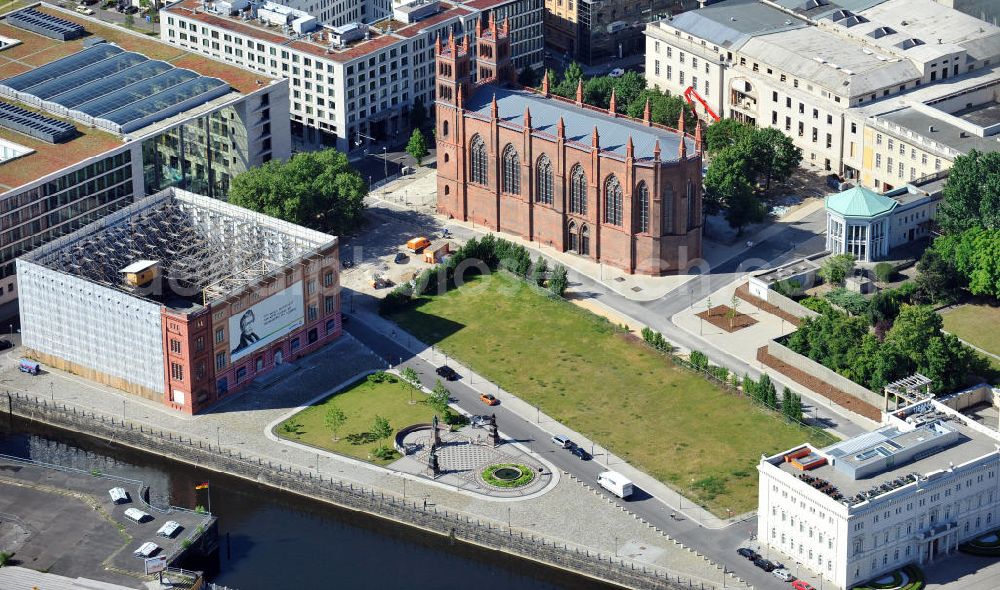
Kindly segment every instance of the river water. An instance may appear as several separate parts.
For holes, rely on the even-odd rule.
[[[153,503],[190,507],[211,503],[211,510],[219,519],[220,548],[218,556],[198,565],[214,583],[239,590],[270,589],[413,589],[436,588],[488,590],[536,590],[581,589],[610,590],[610,586],[499,553],[461,544],[453,545],[441,537],[248,482],[70,432],[0,416],[0,453],[86,470],[97,469],[103,472],[147,481]],[[208,480],[210,495],[193,487]]]

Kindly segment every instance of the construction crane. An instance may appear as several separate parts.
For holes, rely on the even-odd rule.
[[[698,101],[707,113],[708,115],[712,117],[713,121],[719,121],[720,117],[712,110],[706,102],[695,90],[691,85],[684,91],[683,95],[685,99],[691,106],[694,111],[695,107],[694,98]]]

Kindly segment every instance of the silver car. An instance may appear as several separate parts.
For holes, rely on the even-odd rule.
[[[772,574],[780,580],[786,582],[790,582],[796,579],[790,572],[790,571],[784,568],[779,568],[774,570],[773,570]]]

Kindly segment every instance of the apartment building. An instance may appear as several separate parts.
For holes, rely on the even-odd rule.
[[[676,8],[676,0],[650,0],[646,1],[624,0],[577,0],[574,10],[571,0],[563,0],[567,2],[565,15],[572,15],[575,9],[575,54],[577,60],[587,64],[593,64],[642,53],[644,42],[642,31],[647,23],[669,14],[672,8]],[[570,24],[573,20],[569,17],[564,24],[557,17],[548,21],[553,25]],[[551,0],[555,2],[557,15],[560,0]]]
[[[996,528],[1000,509],[1000,457],[997,431],[965,416],[937,400],[925,400],[885,414],[881,428],[821,449],[806,444],[761,460],[759,466],[758,538],[775,557],[788,563],[796,562],[823,579],[826,587],[848,588],[913,563],[923,565],[947,558],[963,542]]]
[[[287,78],[290,84],[292,133],[348,151],[370,141],[398,140],[408,132],[412,107],[419,102],[429,109],[434,99],[434,40],[466,36],[483,17],[503,13],[519,25],[512,32],[515,64],[535,65],[542,60],[541,0],[518,0],[508,1],[474,0],[465,4],[435,0],[392,4],[391,13],[380,13],[377,6],[365,8],[365,13],[377,19],[367,24],[361,19],[334,26],[323,22],[305,12],[272,2],[260,4],[183,0],[165,7],[161,12],[161,35],[167,42],[223,60],[267,76]]]
[[[252,167],[290,156],[287,81],[268,78],[173,48],[141,34],[124,32],[50,5],[21,11],[27,21],[59,23],[74,35],[71,40],[59,40],[12,25],[19,20],[8,15],[0,25],[0,35],[19,42],[20,51],[56,57],[27,69],[18,61],[20,74],[0,80],[0,306],[18,298],[14,259],[32,250],[102,218],[148,194],[170,186],[194,190],[221,200],[227,195],[230,178]],[[0,50],[0,64],[15,63]],[[86,41],[93,39],[116,39],[116,43]],[[31,129],[53,130],[30,135]]]
[[[937,115],[947,116],[957,96],[971,97],[968,90],[993,80],[993,69],[1000,58],[1000,29],[929,0],[883,0],[878,2],[847,0],[800,5],[787,1],[727,0],[647,27],[647,77],[650,84],[677,95],[692,87],[718,115],[785,131],[803,151],[805,162],[820,170],[830,171],[884,191],[911,179],[910,167],[918,179],[921,171],[937,172],[929,153],[924,168],[907,164],[900,179],[898,156],[894,157],[893,182],[874,174],[877,135],[867,131],[877,117],[907,106],[928,114],[921,104],[948,103],[947,111],[937,108]],[[962,107],[989,111],[994,100],[983,90]],[[984,138],[997,130],[983,126]],[[924,143],[942,143],[926,137]]]

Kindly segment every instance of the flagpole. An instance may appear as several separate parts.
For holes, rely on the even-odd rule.
[[[207,491],[208,511],[210,515],[212,513],[211,506],[211,494],[210,481],[208,480],[205,482],[209,485],[207,487]]]

